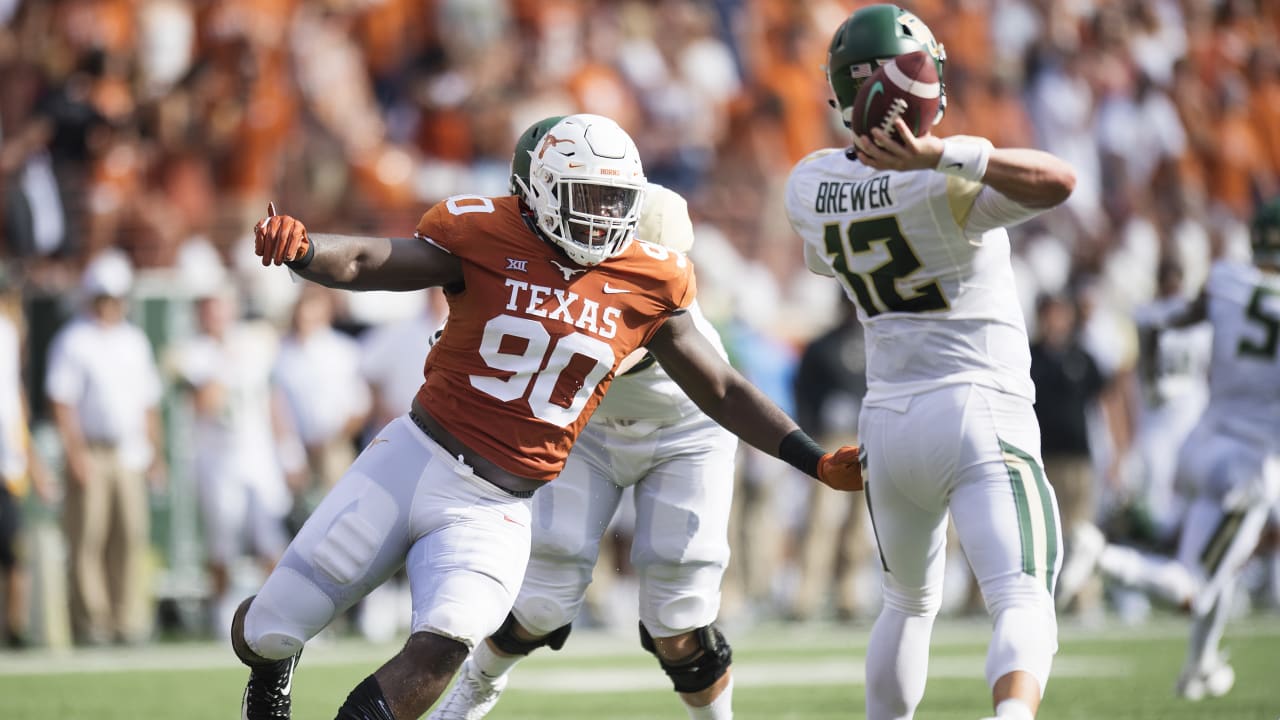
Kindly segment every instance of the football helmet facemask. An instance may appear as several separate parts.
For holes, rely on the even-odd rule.
[[[896,56],[922,50],[934,59],[941,89],[940,101],[935,123],[942,119],[947,103],[945,80],[943,72],[946,54],[943,46],[918,16],[894,4],[878,4],[860,8],[844,21],[833,35],[828,54],[826,72],[845,126],[851,126],[852,109],[860,86],[877,68]]]
[[[547,127],[552,117],[537,123],[522,134],[513,159],[511,183],[513,193],[520,195],[533,213],[536,228],[575,262],[587,266],[596,265],[622,251],[634,237],[646,184],[638,151],[630,136],[612,120],[599,115],[578,114],[565,117]]]

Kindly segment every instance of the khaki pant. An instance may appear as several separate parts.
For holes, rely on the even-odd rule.
[[[788,550],[783,519],[778,516],[775,494],[783,478],[780,474],[792,472],[789,467],[744,444],[740,450],[729,524],[729,540],[732,553],[722,581],[721,618],[748,617],[756,611],[772,612],[774,583]]]
[[[338,436],[317,445],[306,447],[307,459],[312,480],[312,488],[319,490],[322,494],[327,492],[334,487],[354,461],[356,454],[355,447],[351,438],[346,436]]]
[[[858,569],[875,555],[875,550],[864,540],[863,529],[867,512],[862,493],[840,492],[815,482],[800,530],[798,557],[800,574],[791,602],[790,614],[797,620],[810,620],[821,612],[828,597],[832,601],[838,618],[852,617],[856,610],[854,579]]]
[[[149,537],[149,511],[146,486],[142,473],[123,468],[113,447],[91,447],[89,454],[91,478],[84,488],[68,482],[63,520],[68,539],[71,617],[74,636],[78,642],[94,644],[112,641],[137,642],[145,639],[150,623],[150,591],[147,585],[146,565]]]

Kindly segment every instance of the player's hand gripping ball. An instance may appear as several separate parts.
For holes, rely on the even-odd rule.
[[[901,140],[894,126],[895,119],[902,118],[915,136],[919,137],[929,132],[937,117],[941,95],[941,85],[934,60],[922,50],[897,56],[879,67],[861,84],[852,109],[851,128],[856,135],[871,135],[872,128],[878,128],[887,133],[895,140]]]

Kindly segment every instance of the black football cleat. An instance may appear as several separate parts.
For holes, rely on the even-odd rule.
[[[241,720],[291,720],[291,694],[293,674],[300,659],[300,653],[272,664],[251,669],[250,676],[243,695]]]

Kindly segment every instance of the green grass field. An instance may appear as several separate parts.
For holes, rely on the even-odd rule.
[[[1112,720],[1277,720],[1280,716],[1280,617],[1268,616],[1237,621],[1230,626],[1227,645],[1238,674],[1235,690],[1225,698],[1190,704],[1172,697],[1172,685],[1183,658],[1185,625],[1167,618],[1138,628],[1116,626],[1087,630],[1065,626],[1042,719]],[[48,653],[0,654],[0,720],[134,720],[142,718],[224,720],[238,716],[238,701],[246,674],[227,649],[210,643],[181,643],[134,649]],[[809,625],[760,627],[732,632],[735,654],[735,716],[741,720],[862,718],[863,714],[863,663],[868,627]],[[686,717],[654,662],[631,637],[579,631],[562,653],[540,652],[519,668],[507,693],[490,717],[496,720],[631,720]],[[979,622],[941,621],[935,634],[928,689],[918,719],[978,719],[990,712],[983,674],[987,626]],[[395,649],[342,639],[310,645],[295,681],[294,718],[329,720],[349,689]]]

